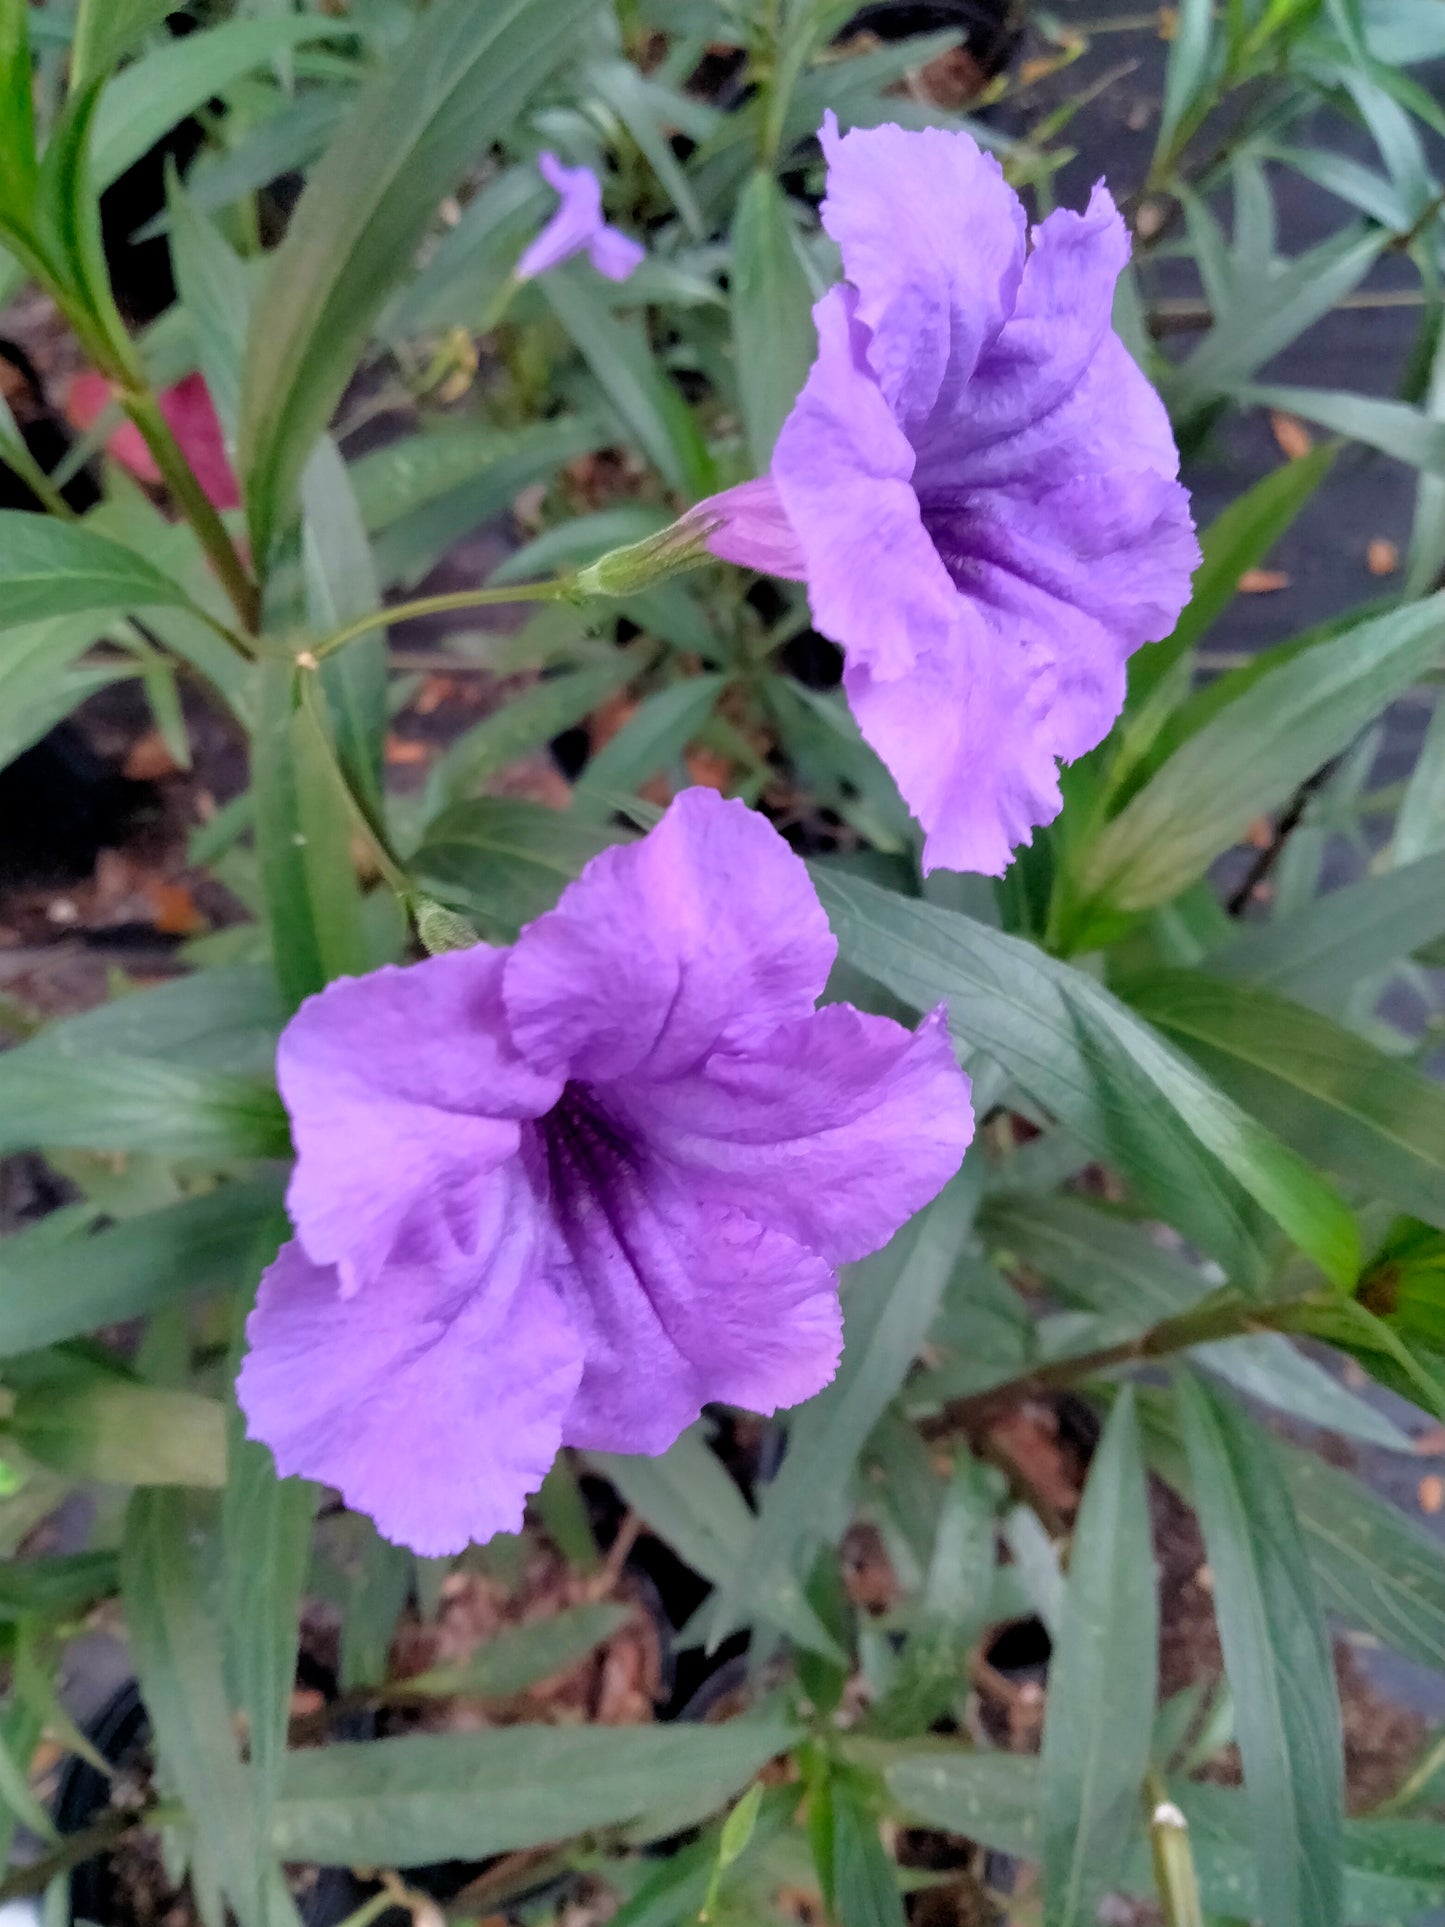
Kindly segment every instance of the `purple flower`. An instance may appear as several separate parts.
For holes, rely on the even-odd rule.
[[[568,167],[550,152],[542,152],[537,163],[543,176],[562,198],[557,212],[523,253],[515,271],[517,280],[530,280],[586,249],[597,271],[614,282],[625,282],[644,258],[646,252],[640,244],[603,221],[602,192],[598,177],[586,166]]]
[[[483,946],[333,984],[305,1004],[282,1038],[277,1068],[299,1155],[288,1201],[297,1232],[263,1278],[237,1389],[251,1435],[272,1446],[278,1469],[331,1483],[390,1538],[435,1555],[519,1526],[524,1503],[563,1443],[622,1452],[662,1452],[712,1399],[766,1412],[807,1399],[831,1378],[842,1342],[835,1267],[877,1248],[956,1171],[973,1129],[967,1089],[938,1010],[915,1032],[841,1004],[815,1011],[836,947],[804,866],[762,817],[705,789],[689,790],[642,841],[602,853],[509,951]]]
[[[831,113],[820,135],[829,167],[823,224],[841,247],[846,279],[816,305],[819,354],[778,440],[770,477],[711,499],[701,509],[722,518],[708,545],[724,558],[807,582],[815,625],[845,650],[845,690],[856,718],[926,831],[925,865],[1001,874],[1018,844],[1060,809],[1057,766],[1098,744],[1123,706],[1127,655],[1172,630],[1199,557],[1166,411],[1110,326],[1113,289],[1130,251],[1124,225],[1102,185],[1083,214],[1055,211],[1026,240],[1023,208],[998,167],[966,134],[881,127],[840,137]]]

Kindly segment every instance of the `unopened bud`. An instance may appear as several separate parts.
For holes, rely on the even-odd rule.
[[[630,595],[665,578],[711,560],[706,543],[718,522],[695,509],[652,536],[609,552],[579,571],[573,580],[579,597],[617,597]]]
[[[461,917],[434,900],[426,897],[415,897],[411,904],[413,918],[418,937],[429,955],[434,956],[478,946],[480,940],[474,929]]]

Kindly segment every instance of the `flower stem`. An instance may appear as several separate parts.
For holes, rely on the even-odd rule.
[[[1199,1344],[1251,1333],[1288,1330],[1310,1298],[1296,1298],[1265,1305],[1235,1298],[1212,1301],[1167,1319],[1135,1337],[1079,1355],[1053,1360],[977,1393],[948,1402],[938,1413],[922,1421],[919,1429],[927,1440],[964,1432],[979,1432],[1019,1401],[1069,1387],[1112,1368],[1167,1356]]]
[[[428,615],[532,601],[570,601],[576,599],[575,577],[565,576],[540,582],[461,591],[426,597],[381,608],[328,636],[314,646],[310,654],[318,662],[329,657],[351,642],[382,627]]]
[[[222,521],[173,434],[152,391],[127,382],[119,396],[124,411],[142,436],[170,493],[192,527],[236,611],[244,631],[254,635],[259,627],[260,593]]]

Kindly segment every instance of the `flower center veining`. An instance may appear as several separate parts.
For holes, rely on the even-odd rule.
[[[635,1183],[638,1161],[635,1149],[619,1126],[607,1114],[589,1085],[570,1079],[553,1109],[536,1122],[553,1207],[565,1214],[591,1200],[610,1216],[619,1189]]]
[[[952,581],[962,591],[976,593],[984,577],[984,565],[987,559],[983,528],[964,502],[955,499],[940,501],[920,500],[920,513],[924,528]]]

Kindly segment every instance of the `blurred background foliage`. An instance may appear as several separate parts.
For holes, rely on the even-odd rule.
[[[110,1927],[459,1920],[889,1924],[1259,1919],[1269,1927],[1392,1927],[1445,1900],[1445,1480],[1445,1096],[1437,1080],[1445,935],[1445,384],[1440,0],[1190,0],[1154,11],[832,0],[195,0],[0,1],[0,480],[0,793],[4,808],[0,1507],[0,1832],[15,1853],[3,1896]],[[242,1439],[230,1389],[242,1315],[281,1233],[287,1130],[270,1069],[278,1027],[327,978],[410,954],[395,869],[496,942],[551,904],[568,876],[691,781],[762,807],[809,860],[841,946],[836,994],[906,1016],[944,999],[979,1105],[980,1141],[944,1197],[845,1282],[846,1359],[824,1395],[777,1423],[719,1411],[658,1460],[565,1456],[523,1533],[442,1563],[402,1554]],[[651,532],[700,495],[761,471],[814,350],[809,306],[839,269],[817,219],[820,119],[968,127],[1039,213],[1081,197],[1104,163],[1137,238],[1115,321],[1167,400],[1200,508],[1205,559],[1176,633],[1133,659],[1126,712],[1004,881],[918,873],[916,829],[851,721],[800,589],[709,567],[595,611],[417,616],[349,646],[298,694],[297,652],[402,597],[530,580]],[[603,174],[609,214],[650,251],[621,287],[576,263],[517,290],[510,269],[553,205],[533,165],[544,146]],[[205,465],[167,396],[201,373],[240,484]]]

